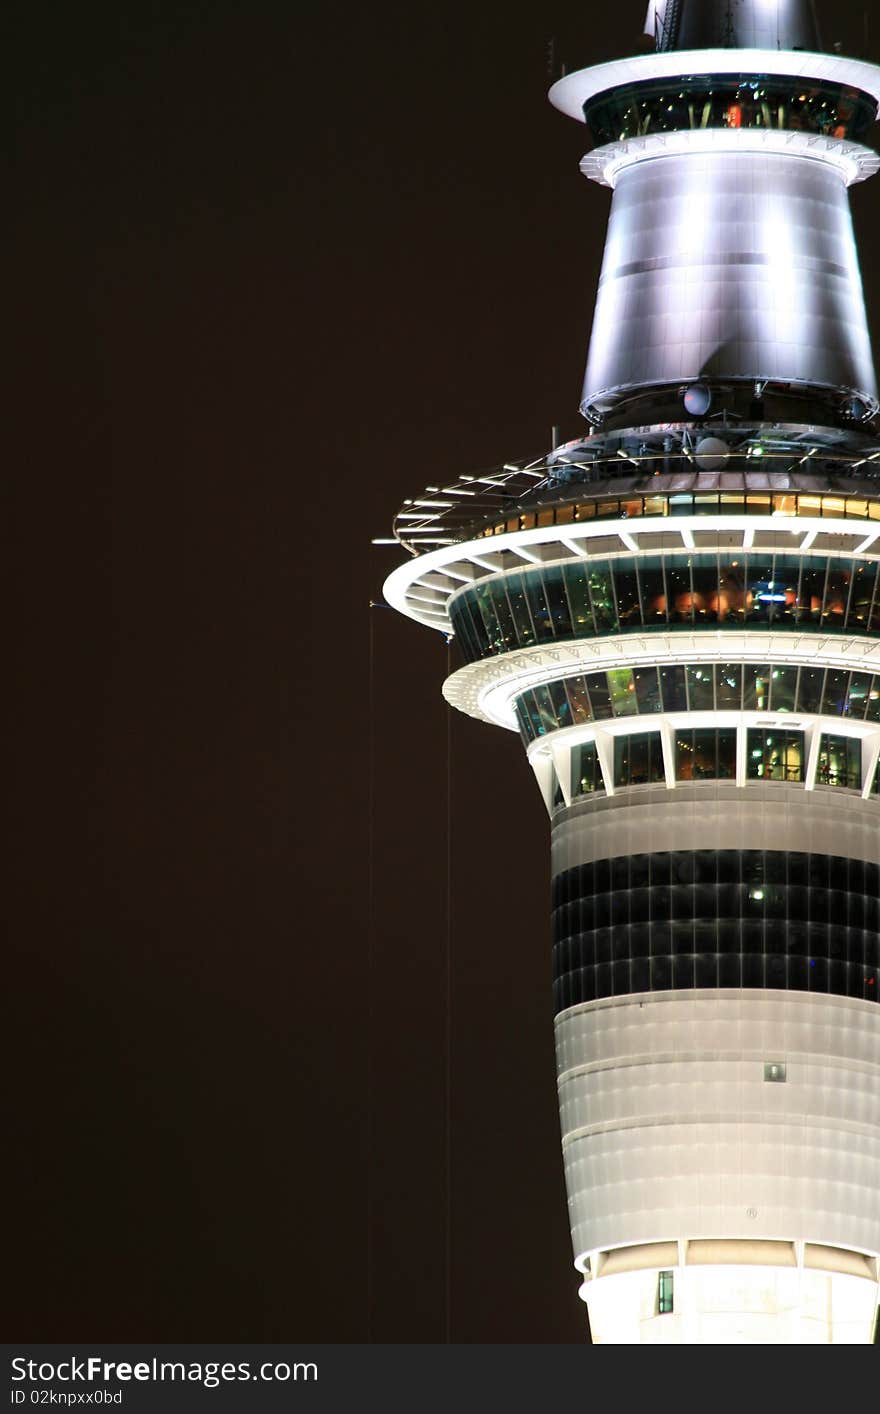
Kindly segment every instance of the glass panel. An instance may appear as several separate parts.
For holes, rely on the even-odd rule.
[[[747,619],[749,623],[770,623],[778,606],[785,603],[784,590],[776,585],[772,558],[761,558],[750,556],[748,562]]]
[[[607,676],[604,672],[587,675],[586,681],[592,706],[593,715],[596,720],[608,719],[612,716],[611,699],[607,682]]]
[[[769,704],[769,693],[771,669],[769,665],[758,665],[746,664],[743,670],[743,710],[767,711]]]
[[[673,561],[666,564],[666,580],[668,595],[670,623],[689,624],[693,623],[693,601],[690,562]]]
[[[822,699],[822,691],[824,679],[824,669],[802,667],[800,671],[797,706],[798,711],[814,714],[819,712]]]
[[[727,561],[722,558],[720,568],[718,607],[718,623],[732,625],[744,623],[746,600],[746,566],[743,558]]]
[[[770,710],[777,712],[787,712],[795,710],[798,669],[792,666],[781,666],[772,668],[770,676]]]
[[[522,739],[526,746],[534,739],[535,733],[526,707],[522,698],[518,698],[514,704],[514,711]]]
[[[547,685],[556,718],[558,727],[563,728],[572,724],[570,707],[563,682],[559,681]]]
[[[533,695],[540,724],[538,734],[542,735],[555,730],[557,726],[556,714],[548,688],[544,685],[533,689]]]
[[[615,717],[624,717],[634,715],[638,712],[638,706],[632,669],[624,668],[607,671],[607,681],[611,700],[612,712]]]
[[[578,796],[591,794],[598,790],[604,789],[594,742],[577,744],[571,751],[571,795],[573,799]]]
[[[774,560],[773,601],[773,623],[793,624],[796,622],[800,573],[800,560],[790,557],[776,555]]]
[[[506,649],[510,650],[518,646],[518,642],[513,619],[507,597],[504,580],[500,580],[490,585],[489,588],[498,621],[501,627],[502,640]]]
[[[716,623],[718,616],[718,562],[716,556],[699,555],[694,557],[692,564],[694,619],[695,624]]]
[[[549,608],[554,631],[557,637],[569,639],[572,635],[572,621],[563,579],[563,570],[561,566],[543,571],[545,595]]]
[[[679,665],[664,666],[659,669],[659,675],[663,710],[668,713],[673,712],[683,712],[687,710],[687,702],[684,667]]]
[[[617,563],[614,568],[614,577],[617,596],[618,615],[621,630],[642,628],[641,606],[636,572]]]
[[[880,722],[880,676],[875,675],[872,680],[872,684],[868,696],[866,711],[866,720],[873,722]]]
[[[504,644],[501,627],[497,618],[491,593],[487,585],[483,584],[478,584],[475,589],[476,601],[483,622],[486,641],[493,653],[504,652]]]
[[[662,560],[652,558],[639,564],[639,576],[642,596],[644,627],[665,626],[667,620],[666,609],[666,591],[662,564]]]
[[[846,670],[828,669],[826,674],[821,710],[824,715],[842,715],[848,689],[850,673]]]
[[[614,764],[615,785],[622,788],[634,785],[661,783],[665,780],[660,734],[655,732],[615,738],[614,749]]]
[[[724,663],[716,665],[715,671],[716,681],[716,702],[718,710],[740,710],[742,691],[742,667],[738,664],[729,664]]]
[[[662,710],[659,690],[658,671],[656,667],[634,668],[633,675],[639,712],[643,714],[658,712]]]
[[[648,134],[692,129],[788,129],[859,142],[866,141],[877,113],[871,96],[831,81],[761,75],[703,74],[677,78],[672,92],[668,80],[654,78],[615,87],[590,98],[584,106],[584,118],[595,147]]]
[[[846,621],[851,577],[851,569],[834,562],[830,562],[827,575],[821,624],[824,628],[842,630]]]
[[[618,624],[615,603],[613,580],[607,562],[592,562],[588,570],[588,581],[596,629],[599,634],[612,633],[617,631]]]
[[[529,646],[535,642],[535,633],[527,606],[522,577],[519,573],[509,576],[507,581],[508,599],[513,617],[518,639],[521,646]]]
[[[747,737],[747,778],[801,783],[804,779],[804,766],[805,750],[803,733],[766,728],[749,729]]]
[[[566,688],[572,714],[572,719],[576,724],[592,721],[592,711],[585,677],[581,675],[576,675],[566,680]]]
[[[528,605],[538,641],[553,641],[554,635],[549,607],[547,603],[542,582],[539,574],[533,572],[523,575]]]
[[[815,557],[808,557],[802,565],[796,621],[801,625],[818,624],[821,614],[824,596],[827,567],[825,562]]]
[[[712,665],[702,666],[698,665],[686,667],[689,709],[693,711],[713,711],[715,706],[714,695],[714,677]]]
[[[820,784],[854,789],[861,789],[861,740],[839,735],[823,734],[821,739],[816,780]]]
[[[734,780],[736,776],[736,729],[720,729],[717,734],[717,772],[720,779]]]
[[[462,595],[451,604],[449,611],[453,630],[458,640],[465,658],[469,662],[476,661],[482,654],[483,644],[482,635],[475,632],[470,612],[467,595]]]
[[[853,580],[847,626],[849,631],[866,631],[869,622],[877,575],[877,562],[857,562]]]
[[[569,564],[564,567],[564,576],[572,617],[574,635],[593,635],[595,628],[587,583],[587,570],[584,564]]]
[[[527,716],[529,724],[529,732],[532,738],[545,734],[547,730],[546,723],[540,712],[533,693],[527,691],[518,699],[522,710]]]

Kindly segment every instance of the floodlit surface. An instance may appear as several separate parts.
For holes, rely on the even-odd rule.
[[[614,194],[583,393],[583,406],[605,406],[625,391],[645,385],[673,384],[712,375],[850,388],[872,400],[877,393],[847,192],[838,170],[822,161],[773,154],[696,152],[643,160],[619,173]]]
[[[582,1294],[588,1305],[593,1342],[597,1344],[867,1344],[871,1343],[878,1297],[877,1281],[837,1273],[766,1266],[672,1267],[673,1311],[661,1315],[658,1311],[659,1270],[623,1273],[585,1283]]]

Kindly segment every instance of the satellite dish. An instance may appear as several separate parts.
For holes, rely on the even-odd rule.
[[[697,444],[695,450],[695,455],[698,466],[703,470],[710,471],[719,470],[726,462],[730,453],[729,445],[719,438],[710,436],[701,439]]]
[[[710,408],[712,399],[709,387],[702,383],[696,383],[689,386],[684,393],[684,405],[687,412],[693,416],[704,416]]]

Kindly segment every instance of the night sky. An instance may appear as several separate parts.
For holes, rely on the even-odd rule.
[[[369,604],[402,554],[372,546],[405,496],[479,468],[546,451],[554,422],[572,438],[610,195],[579,177],[584,131],[546,104],[548,40],[569,69],[638,49],[644,3],[398,6],[118,0],[119,4],[17,4],[7,86],[13,93],[10,411],[21,430],[8,463],[12,842],[8,860],[8,1081],[5,1329],[14,1340],[582,1342],[586,1325],[571,1259],[559,1144],[552,1045],[546,815],[516,736],[446,712],[440,692],[448,657],[443,637]],[[880,180],[852,193],[872,325],[880,330]],[[863,50],[861,3],[834,6],[845,51]],[[447,949],[447,730],[451,757],[451,942]]]

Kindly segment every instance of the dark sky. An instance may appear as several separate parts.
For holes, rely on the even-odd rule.
[[[13,6],[12,301],[10,407],[23,435],[7,467],[12,603],[8,1000],[11,1038],[5,1325],[9,1339],[568,1342],[585,1338],[566,1223],[552,1056],[546,815],[516,737],[458,716],[451,723],[451,947],[446,932],[446,647],[441,637],[368,603],[400,556],[370,546],[405,496],[466,471],[545,451],[553,422],[572,435],[609,197],[577,174],[583,131],[546,104],[548,39],[570,68],[637,49],[643,0],[599,8],[582,4],[433,6],[191,3],[31,4]],[[870,310],[880,305],[880,182],[853,193]],[[861,47],[861,5],[835,6],[846,49]],[[370,714],[370,618],[375,712]]]

